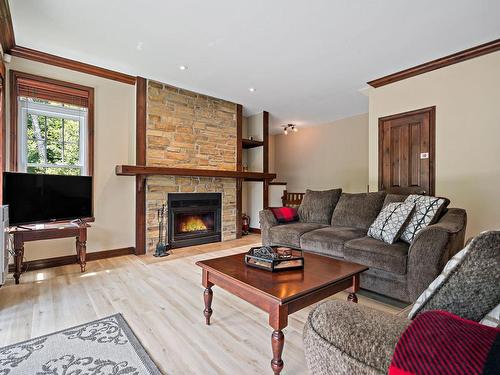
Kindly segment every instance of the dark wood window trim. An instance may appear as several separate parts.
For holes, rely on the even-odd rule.
[[[12,70],[9,72],[10,76],[10,170],[14,172],[18,170],[18,115],[18,83],[23,80],[26,81],[32,81],[41,87],[45,86],[54,89],[60,89],[65,95],[69,93],[85,95],[86,99],[86,106],[88,110],[87,127],[87,174],[93,176],[94,160],[94,88],[77,84],[66,82],[22,72]]]
[[[382,139],[383,125],[384,121],[392,120],[413,115],[425,113],[429,113],[429,131],[430,129],[429,148],[430,155],[429,162],[429,182],[430,188],[429,195],[435,195],[435,181],[436,177],[435,172],[436,148],[435,130],[436,116],[436,106],[432,106],[416,110],[409,111],[379,118],[378,121],[378,189],[383,190],[382,181],[383,166],[382,163],[382,154],[383,150]]]

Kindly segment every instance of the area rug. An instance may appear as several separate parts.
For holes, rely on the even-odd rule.
[[[116,314],[111,316],[19,343],[0,348],[0,375],[25,375],[29,374],[44,375],[96,374],[103,375],[139,375],[162,374],[142,346],[121,314]]]

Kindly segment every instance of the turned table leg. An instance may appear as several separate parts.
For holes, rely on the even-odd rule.
[[[213,311],[211,307],[213,296],[213,292],[211,288],[212,287],[207,287],[204,291],[204,299],[205,305],[204,314],[206,321],[206,325],[210,325],[210,318],[212,314]]]
[[[274,330],[271,337],[271,342],[273,355],[273,359],[271,361],[271,366],[274,373],[276,375],[280,374],[284,366],[282,358],[282,353],[284,345],[284,333],[280,330]]]
[[[78,260],[79,264],[80,264],[81,272],[85,272],[86,268],[86,241],[82,241],[78,238],[77,237],[76,244],[76,248]]]
[[[273,356],[271,362],[271,367],[275,375],[280,374],[284,366],[284,363],[282,359],[282,355],[284,344],[284,335],[282,331],[288,324],[288,305],[276,305],[271,309],[269,317],[269,323],[273,329],[273,332],[271,336],[271,343]]]
[[[76,248],[78,260],[79,264],[80,264],[81,272],[85,272],[86,268],[86,245],[87,235],[86,226],[81,226],[80,228],[78,237],[76,239]]]
[[[352,286],[347,290],[349,293],[347,300],[350,302],[356,303],[358,302],[358,298],[356,294],[357,291],[358,293],[360,286],[360,282],[359,275],[354,275],[352,281]]]
[[[206,325],[210,325],[210,318],[213,312],[211,306],[213,297],[212,286],[214,285],[213,283],[209,281],[209,274],[207,270],[203,269],[202,272],[202,284],[205,288],[203,296],[204,296],[204,300],[205,308],[203,312],[205,317],[206,323]]]
[[[348,297],[347,298],[347,299],[349,302],[358,303],[358,299],[356,293],[349,293]]]
[[[20,277],[22,272],[22,263],[24,255],[24,246],[25,245],[21,244],[17,246],[16,246],[14,250],[14,259],[15,267],[14,274],[15,284],[19,284]]]

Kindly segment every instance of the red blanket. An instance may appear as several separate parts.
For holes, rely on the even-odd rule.
[[[447,375],[500,374],[500,329],[485,326],[472,321],[466,320],[444,311],[429,311],[418,315],[405,331],[397,344],[389,370],[389,375]]]

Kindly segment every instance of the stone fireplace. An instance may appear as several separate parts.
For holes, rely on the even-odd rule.
[[[233,171],[237,170],[236,158],[237,150],[236,104],[150,80],[147,85],[146,166]],[[166,220],[169,235],[174,234],[175,247],[194,245],[194,237],[199,236],[198,240],[208,242],[236,239],[236,178],[202,177],[193,177],[153,175],[146,178],[146,246],[148,253],[155,250],[159,232],[157,210],[163,203],[168,203],[168,213]],[[178,218],[191,220],[184,229],[202,228],[202,224],[210,228],[212,221],[219,226],[215,232],[211,229],[191,230],[199,233],[187,233],[173,223],[172,211],[180,211],[173,204],[172,197],[185,197],[193,193],[200,193],[200,197],[208,193],[218,195],[220,204],[219,211],[219,219],[203,216],[190,219],[188,214]]]

